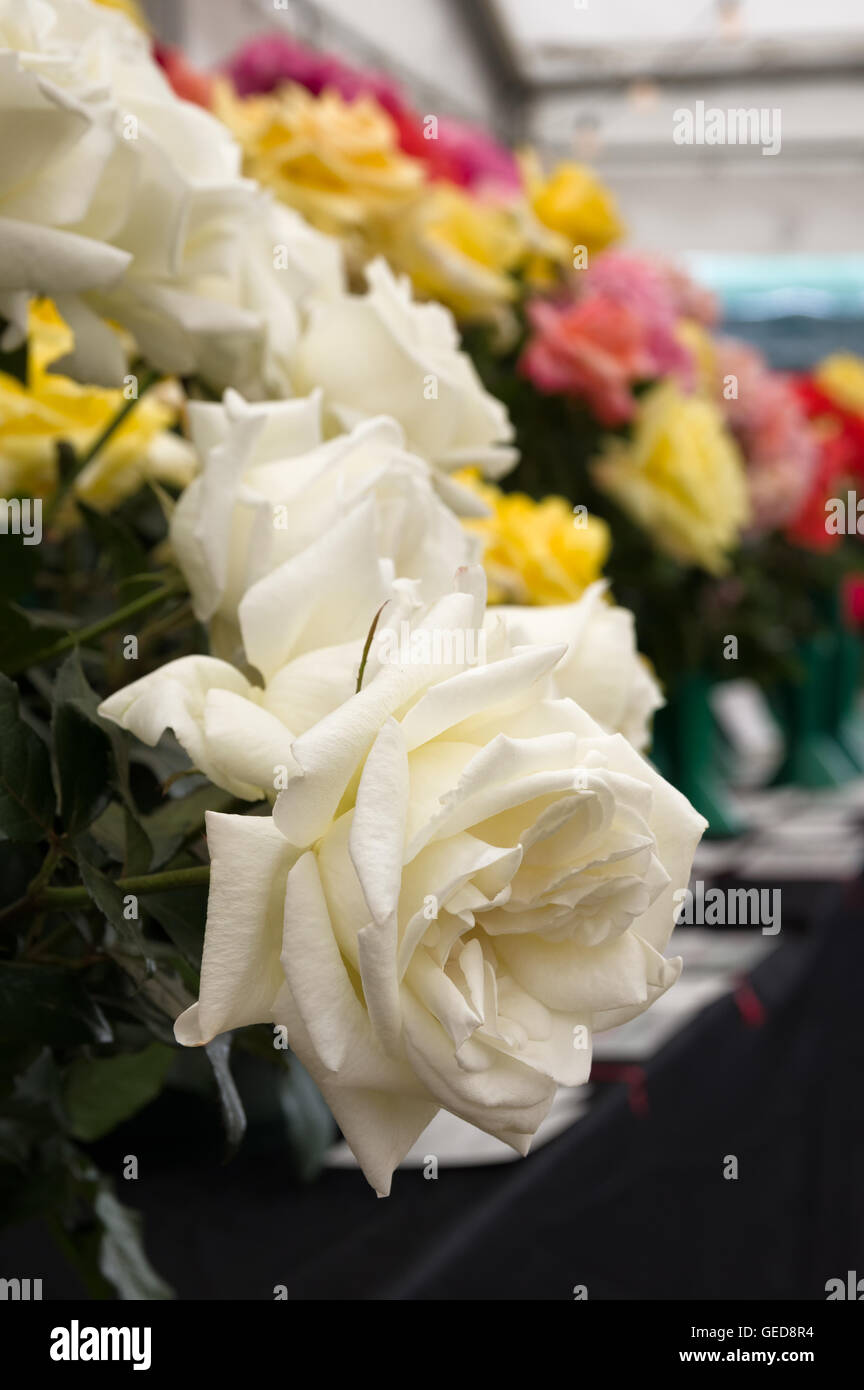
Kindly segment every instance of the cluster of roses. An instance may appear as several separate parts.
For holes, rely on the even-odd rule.
[[[360,69],[283,36],[269,35],[244,45],[216,78],[193,73],[176,52],[161,55],[174,83],[222,115],[242,144],[246,170],[319,227],[340,237],[350,259],[378,254],[409,275],[417,291],[447,304],[461,321],[493,323],[502,342],[519,338],[515,319],[524,315],[525,336],[515,367],[540,393],[574,400],[608,433],[591,468],[594,478],[651,536],[656,546],[683,563],[723,573],[739,543],[782,528],[798,544],[822,543],[821,514],[811,521],[822,473],[835,468],[840,445],[824,451],[792,384],[745,344],[714,336],[718,310],[712,296],[663,260],[614,249],[623,229],[609,191],[584,167],[564,162],[546,179],[530,152],[517,156],[475,127],[436,117],[433,131],[390,77]],[[737,383],[734,393],[724,387],[731,375]]]
[[[175,88],[215,112],[234,133],[243,151],[245,171],[320,229],[340,238],[352,269],[381,254],[398,271],[409,275],[417,291],[448,306],[462,322],[492,324],[501,338],[514,338],[518,328],[515,311],[527,287],[544,287],[556,282],[572,263],[575,242],[594,255],[623,233],[611,195],[590,169],[565,160],[547,177],[530,151],[516,155],[482,129],[439,113],[421,114],[392,77],[360,69],[277,33],[247,43],[216,75],[194,72],[178,50],[156,50]]]
[[[227,388],[222,401],[190,403],[191,434],[201,469],[174,509],[169,536],[199,618],[208,625],[212,655],[175,660],[106,699],[101,712],[152,744],[171,728],[199,770],[250,805],[250,814],[207,816],[211,882],[199,1001],[176,1021],[177,1039],[191,1045],[254,1022],[283,1024],[376,1190],[387,1193],[393,1169],[441,1106],[525,1152],[559,1084],[587,1079],[592,1033],[635,1016],[675,981],[680,963],[662,956],[704,821],[640,754],[660,693],[636,651],[632,618],[594,585],[575,603],[536,609],[486,609],[484,574],[458,512],[479,504],[450,474],[468,463],[497,476],[515,461],[506,410],[483,389],[445,308],[418,304],[382,262],[370,266],[365,294],[345,291],[338,247],[238,175],[237,148],[210,115],[176,98],[137,31],[88,0],[0,0],[6,161],[0,162],[2,307],[14,337],[34,295],[52,294],[75,337],[65,370],[100,380],[126,368],[120,324],[146,360]],[[397,660],[406,628],[454,640],[417,644],[438,658]]]

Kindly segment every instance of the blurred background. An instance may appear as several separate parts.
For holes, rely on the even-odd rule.
[[[664,0],[651,6],[628,0],[373,0],[359,8],[350,0],[159,0],[146,0],[144,7],[158,35],[205,69],[220,65],[251,37],[279,29],[358,66],[388,73],[405,84],[418,108],[479,123],[511,146],[529,142],[547,157],[589,161],[615,195],[634,246],[685,260],[704,283],[721,292],[728,325],[767,349],[778,366],[803,367],[836,347],[864,347],[864,266],[860,230],[864,216],[864,85],[864,16],[856,0]],[[752,145],[679,146],[671,138],[674,110],[701,100],[706,106],[781,109],[783,158],[765,157]]]
[[[633,241],[648,250],[785,256],[859,253],[863,192],[860,174],[864,155],[864,17],[856,0],[711,0],[662,0],[650,6],[631,0],[474,0],[369,0],[360,8],[349,0],[285,0],[284,7],[256,0],[146,0],[145,8],[164,42],[181,45],[194,64],[215,67],[251,37],[276,27],[361,66],[386,70],[408,83],[418,108],[476,120],[511,144],[529,141],[552,156],[589,158],[618,198]],[[718,107],[782,107],[783,159],[770,160],[748,147],[690,148],[686,162],[670,139],[672,111],[698,98]]]

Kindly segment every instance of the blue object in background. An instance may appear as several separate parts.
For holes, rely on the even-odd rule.
[[[769,255],[692,253],[684,259],[692,276],[719,296],[723,311],[723,330],[757,346],[775,368],[787,370],[804,370],[834,351],[850,351],[864,357],[864,255]]]

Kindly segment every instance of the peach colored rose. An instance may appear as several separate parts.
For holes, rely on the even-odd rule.
[[[635,400],[631,389],[634,381],[652,375],[652,361],[642,323],[631,309],[602,295],[592,295],[579,302],[562,306],[538,300],[528,306],[528,316],[534,332],[520,359],[519,369],[544,394],[561,394],[585,400],[602,424],[612,427],[629,420],[634,414]]]

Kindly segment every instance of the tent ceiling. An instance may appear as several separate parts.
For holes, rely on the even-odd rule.
[[[507,41],[515,66],[531,86],[563,85],[660,75],[726,77],[755,70],[789,72],[864,65],[864,2],[858,0],[732,0],[663,0],[660,4],[634,0],[478,0],[492,12]]]

